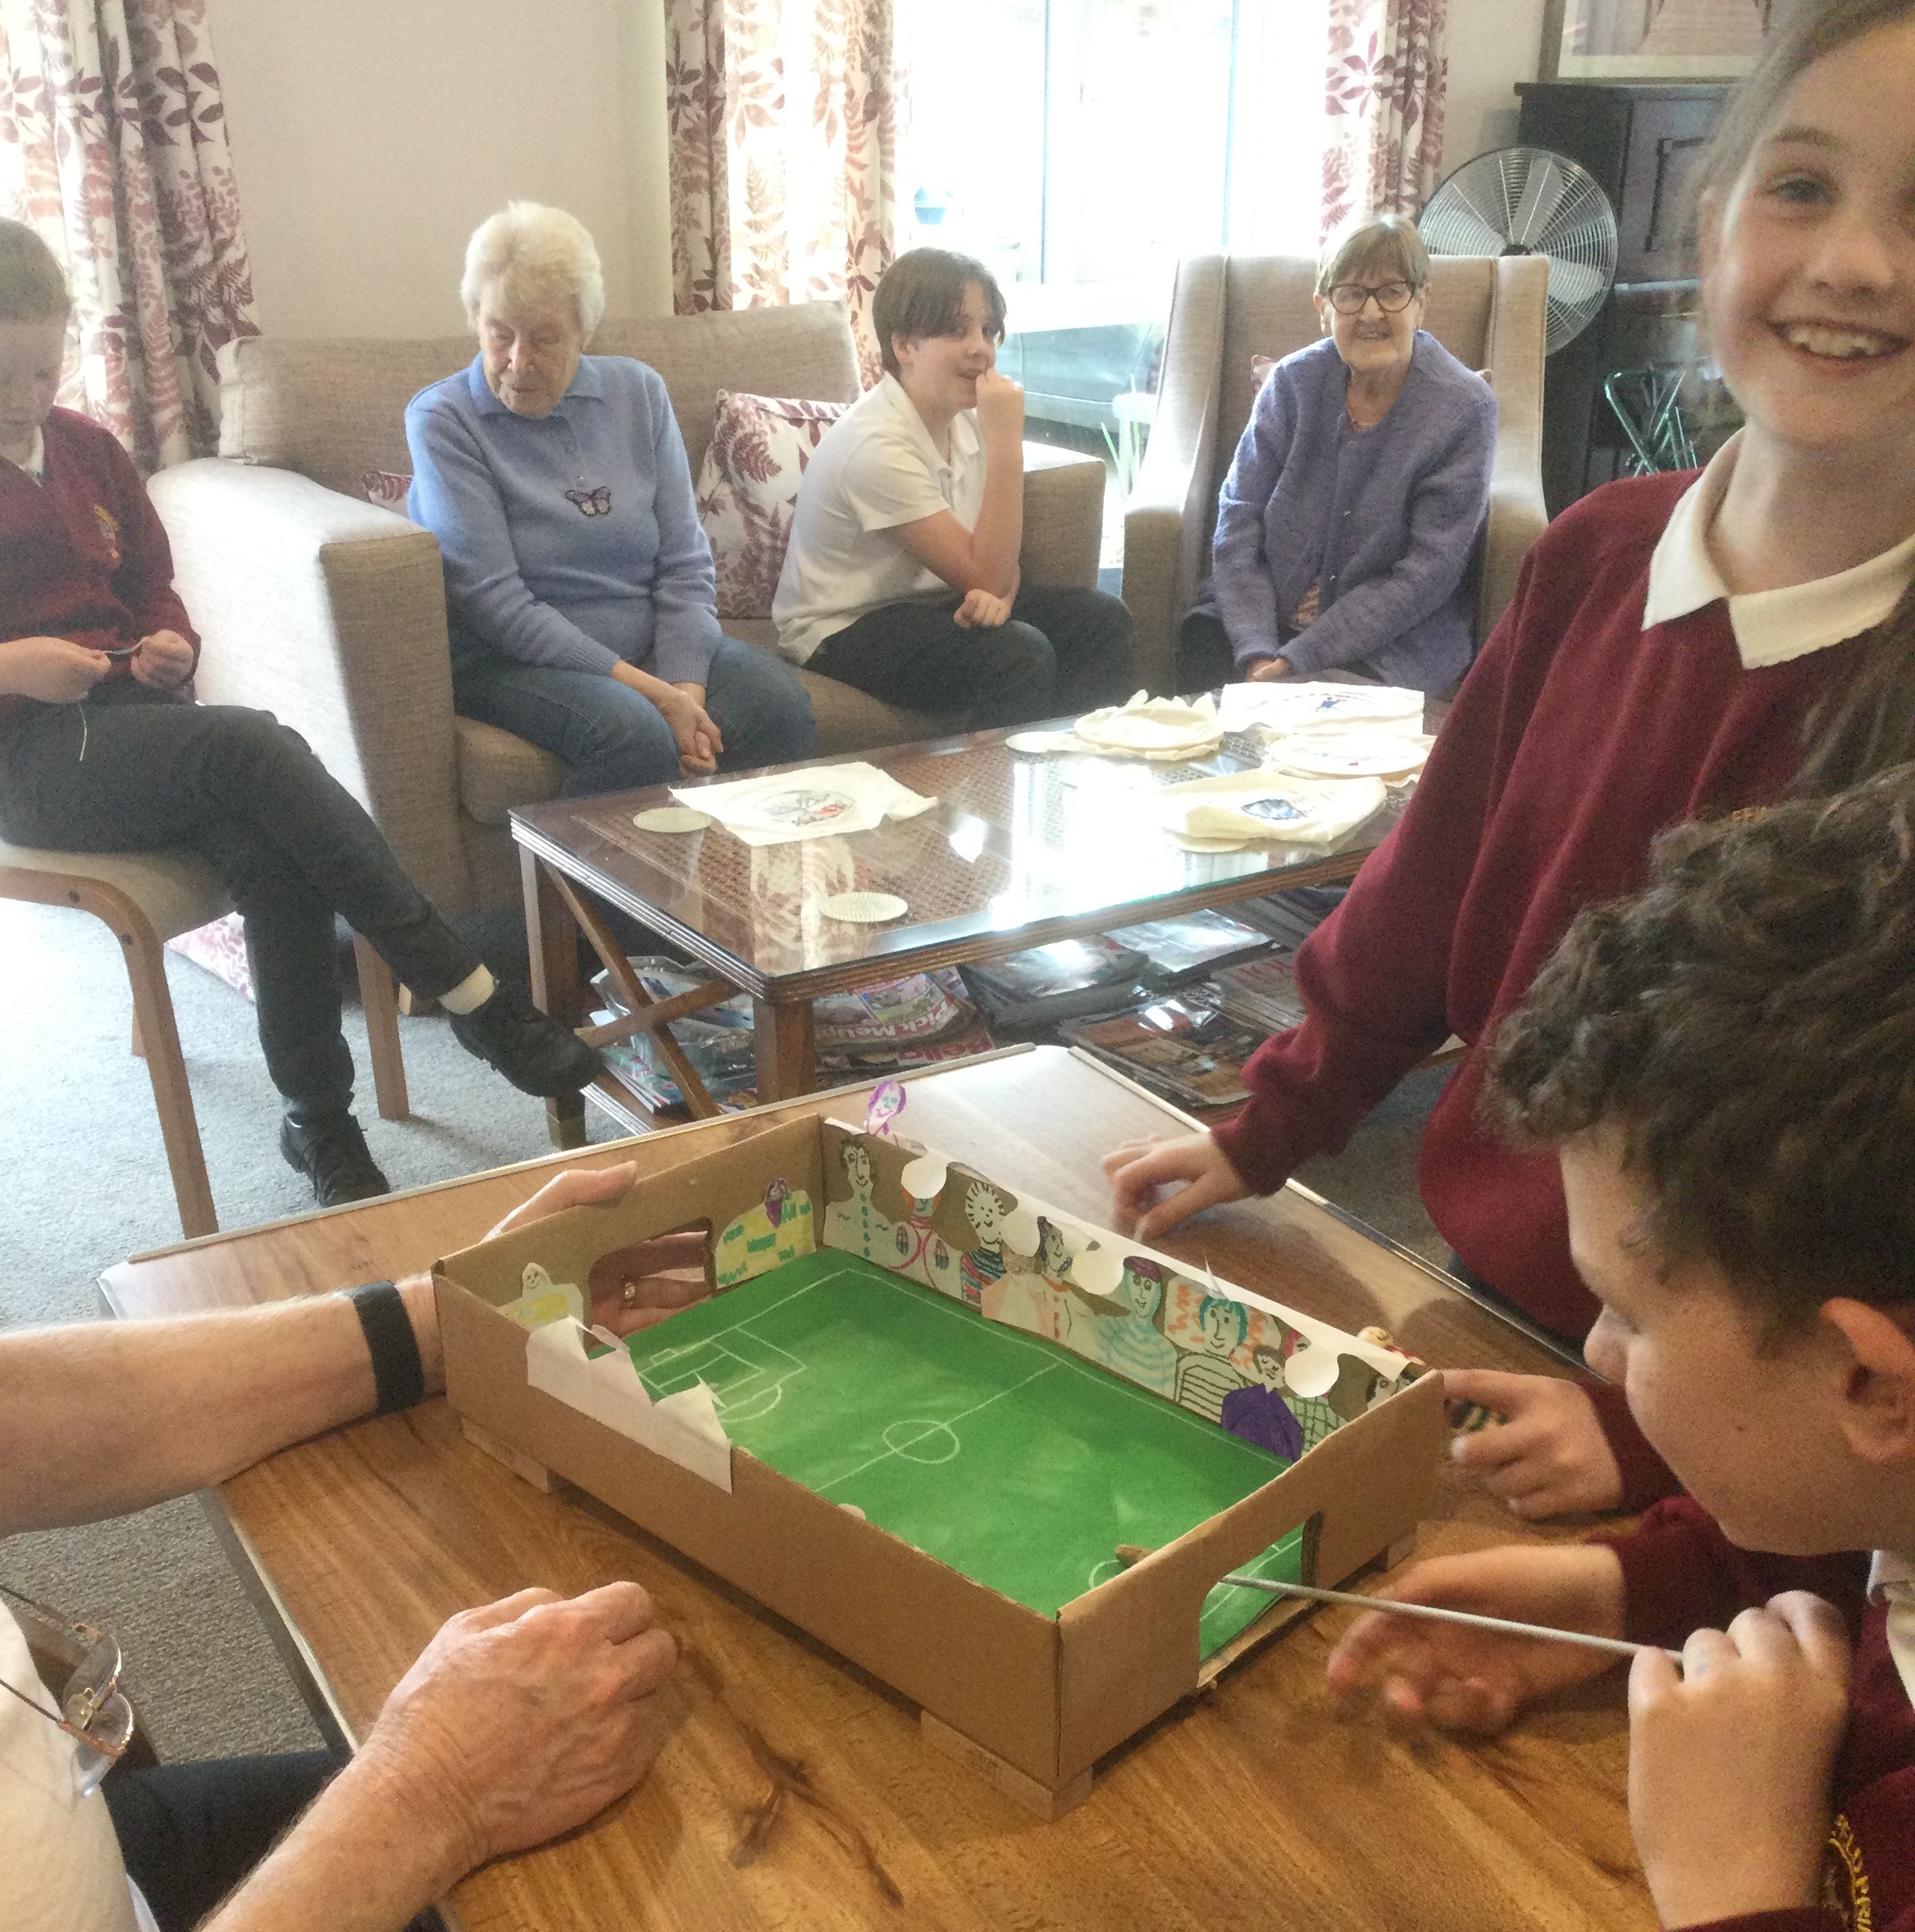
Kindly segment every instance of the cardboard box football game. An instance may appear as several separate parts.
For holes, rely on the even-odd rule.
[[[1083,1794],[1094,1762],[1212,1675],[1268,1625],[1272,1596],[1219,1582],[1231,1571],[1334,1585],[1409,1534],[1427,1510],[1445,1435],[1438,1379],[1375,1340],[1346,1334],[1034,1200],[1014,1185],[880,1134],[807,1118],[642,1180],[616,1205],[573,1209],[449,1256],[435,1270],[450,1401],[488,1445],[575,1484],[796,1624],[922,1707],[927,1736],[1053,1812]],[[622,1338],[619,1334],[673,1232],[702,1260],[711,1295]],[[1155,1553],[1126,1568],[1120,1545]]]

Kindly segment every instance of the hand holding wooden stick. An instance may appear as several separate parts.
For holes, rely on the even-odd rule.
[[[1345,1604],[1369,1611],[1379,1611],[1459,1624],[1507,1636],[1573,1643],[1632,1658],[1644,1650],[1660,1648],[1593,1634],[1432,1606],[1253,1576],[1233,1572],[1219,1580],[1226,1585],[1314,1601]],[[1141,1546],[1122,1543],[1116,1546],[1116,1555],[1128,1568],[1155,1553]],[[1680,1664],[1682,1652],[1665,1649],[1660,1653]]]

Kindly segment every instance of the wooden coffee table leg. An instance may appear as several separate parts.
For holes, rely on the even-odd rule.
[[[753,1001],[757,1099],[760,1104],[797,1097],[812,1090],[817,1083],[811,1004],[807,1000],[784,1005],[756,997]]]
[[[575,1031],[584,1020],[584,998],[577,957],[578,928],[561,893],[539,859],[530,849],[521,849],[521,869],[530,964],[531,992],[535,1005]],[[546,1101],[549,1135],[555,1147],[565,1150],[587,1144],[583,1094],[572,1093]]]

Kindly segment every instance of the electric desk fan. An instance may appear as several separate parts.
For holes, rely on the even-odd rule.
[[[1464,163],[1437,188],[1417,221],[1419,235],[1432,255],[1450,257],[1543,256],[1549,261],[1546,353],[1552,354],[1578,336],[1597,316],[1613,282],[1618,254],[1618,224],[1609,198],[1588,171],[1568,156],[1539,147],[1511,147],[1488,151]]]

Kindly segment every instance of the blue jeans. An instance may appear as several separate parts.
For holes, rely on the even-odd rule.
[[[532,665],[490,653],[454,666],[454,708],[461,714],[510,731],[559,757],[569,768],[562,796],[581,797],[668,784],[679,777],[679,749],[674,734],[660,712],[641,695],[607,675]],[[720,768],[734,770],[805,759],[813,750],[814,722],[809,698],[789,665],[767,651],[728,637],[722,639],[708,672],[705,708],[724,741]]]

